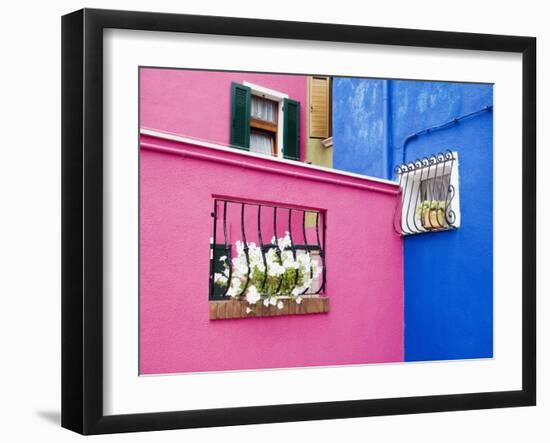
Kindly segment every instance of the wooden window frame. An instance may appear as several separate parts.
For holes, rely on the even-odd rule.
[[[272,149],[271,155],[274,157],[279,157],[279,149],[278,136],[280,131],[279,124],[281,121],[279,117],[279,112],[277,112],[276,121],[275,123],[252,117],[250,119],[250,124],[251,132],[253,130],[271,135],[273,136]],[[275,102],[279,109],[279,103],[274,100],[262,96],[261,98]],[[259,95],[256,96],[260,97]]]
[[[283,112],[283,106],[284,100],[289,98],[288,94],[245,81],[241,84],[250,88],[252,95],[277,102],[278,106],[276,131],[273,131],[273,126],[270,127],[270,122],[266,122],[262,120],[256,119],[251,117],[250,122],[251,129],[257,129],[275,133],[275,138],[274,147],[272,151],[274,158],[282,159],[284,154],[282,149],[283,145],[283,127],[284,123]]]

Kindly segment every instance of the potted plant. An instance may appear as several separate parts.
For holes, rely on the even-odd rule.
[[[240,241],[236,241],[237,256],[229,262],[226,256],[220,258],[224,268],[223,272],[214,274],[214,283],[223,288],[227,287],[226,296],[231,299],[240,300],[247,303],[246,314],[255,313],[255,308],[261,305],[268,309],[276,308],[282,311],[286,300],[293,300],[297,305],[302,302],[302,295],[319,276],[322,271],[322,266],[312,259],[309,252],[298,255],[292,253],[292,244],[289,233],[287,231],[284,237],[278,239],[274,237],[267,252],[262,252],[261,247],[252,242],[247,244],[247,254],[245,250],[245,244]],[[228,270],[231,265],[231,274]]]
[[[428,230],[441,229],[446,226],[445,214],[446,206],[446,201],[434,200],[424,200],[417,206],[416,211],[417,216],[419,217],[423,227]]]

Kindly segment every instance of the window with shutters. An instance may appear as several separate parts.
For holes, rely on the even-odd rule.
[[[245,82],[241,84],[232,82],[230,143],[233,147],[264,155],[295,160],[300,160],[300,102],[289,99],[287,94],[249,83]]]
[[[309,136],[312,138],[326,139],[331,136],[331,117],[330,119],[331,110],[330,95],[331,81],[330,77],[320,76],[313,76],[309,78]]]

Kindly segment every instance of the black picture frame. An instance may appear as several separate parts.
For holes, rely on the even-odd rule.
[[[356,26],[173,14],[83,9],[64,16],[62,20],[62,426],[83,434],[95,434],[310,420],[524,406],[536,405],[536,38],[525,37]],[[467,393],[462,394],[264,406],[117,415],[103,415],[103,301],[102,297],[103,239],[103,122],[103,31],[108,28],[310,40],[506,52],[522,54],[523,77],[522,120],[522,223],[522,389],[514,391]]]

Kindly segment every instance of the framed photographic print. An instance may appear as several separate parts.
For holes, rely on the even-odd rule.
[[[536,396],[535,352],[536,260],[535,38],[217,17],[84,9],[62,17],[63,163],[62,426],[84,434],[92,434],[534,405]]]

